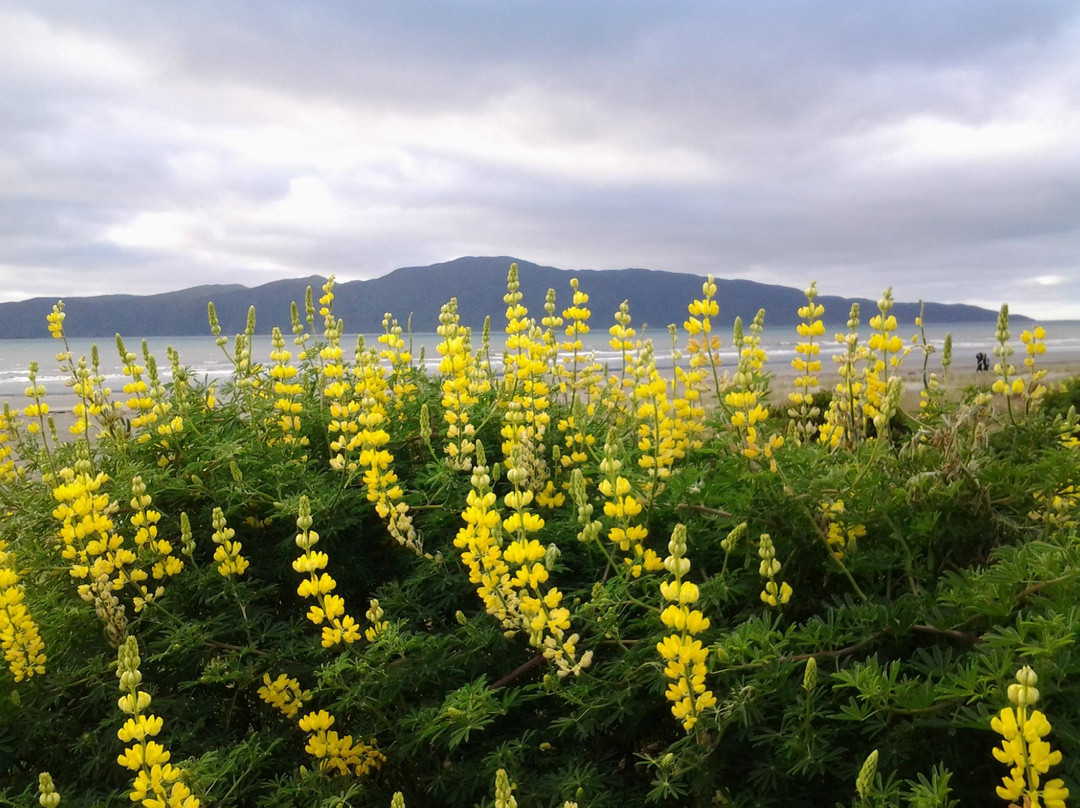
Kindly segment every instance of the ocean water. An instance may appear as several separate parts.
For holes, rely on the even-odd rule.
[[[31,360],[39,362],[38,381],[46,387],[47,395],[69,394],[67,378],[58,372],[55,356],[62,344],[50,338],[0,341],[0,402],[22,407]],[[155,337],[147,340],[149,351],[155,356],[163,382],[171,379],[165,346],[173,346],[195,378],[211,380],[228,376],[232,366],[229,356],[208,336]],[[975,371],[975,355],[981,351],[992,356],[995,327],[993,323],[927,325],[926,339],[939,350],[930,360],[931,369],[939,368],[940,350],[947,332],[953,334],[953,369]],[[1049,364],[1080,364],[1080,321],[1060,321],[1045,323],[1047,352],[1043,359]],[[790,363],[799,339],[793,327],[765,328],[761,342],[770,359],[768,368],[779,375],[790,375]],[[92,345],[97,342],[106,384],[117,391],[123,384],[122,366],[113,339],[70,339],[70,346],[75,356],[90,355]],[[586,338],[586,349],[593,351],[597,361],[618,372],[621,355],[609,348],[606,327],[596,328]],[[425,365],[434,371],[439,358],[436,348],[441,339],[434,333],[413,334],[413,355],[418,358],[423,348]],[[671,368],[671,341],[667,330],[652,329],[637,336],[653,340],[659,369]],[[821,342],[824,365],[823,382],[829,378],[832,364],[827,357],[840,350],[833,340],[833,333],[846,331],[846,324],[829,325]],[[256,336],[252,354],[255,362],[268,363],[271,347],[269,335]],[[723,368],[732,369],[736,363],[730,333],[721,330]],[[1011,341],[1015,349],[1014,362],[1019,365],[1024,352],[1019,333],[1030,325],[1015,323]],[[502,351],[502,333],[492,332],[492,359],[497,371]],[[141,355],[141,339],[125,336],[126,349]],[[914,326],[902,324],[897,333],[906,338],[917,332]],[[909,370],[922,365],[921,355],[909,357]],[[356,341],[356,335],[345,335],[343,345],[352,347]],[[374,345],[378,335],[364,335],[368,345]],[[864,340],[870,333],[865,324],[861,330]],[[289,348],[296,353],[289,334]]]

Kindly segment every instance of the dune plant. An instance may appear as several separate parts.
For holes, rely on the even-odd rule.
[[[996,389],[957,395],[946,383],[951,350],[931,350],[919,327],[927,394],[901,430],[902,331],[887,291],[866,328],[852,310],[831,379],[819,361],[824,313],[811,284],[795,331],[797,383],[784,390],[761,347],[765,312],[736,333],[737,364],[722,375],[718,332],[725,303],[707,279],[669,350],[642,339],[624,302],[604,338],[618,362],[604,370],[590,349],[591,304],[584,279],[548,293],[543,312],[528,312],[516,266],[508,273],[502,346],[489,325],[475,336],[449,300],[437,324],[437,365],[425,370],[394,313],[371,339],[347,340],[331,280],[292,307],[293,352],[279,326],[265,366],[253,352],[254,312],[231,346],[210,306],[210,331],[229,359],[232,375],[207,385],[169,348],[167,365],[120,342],[124,389],[109,391],[96,356],[71,356],[60,303],[42,326],[63,345],[57,362],[77,401],[70,427],[61,425],[33,365],[24,403],[4,407],[0,433],[0,805],[172,806],[475,805],[509,806],[1049,805],[1063,806],[1080,773],[1080,657],[1074,650],[1080,623],[1080,469],[1075,412],[1044,372],[1042,328],[1021,337],[1028,360],[1021,376],[1011,369],[1007,314],[1000,321]],[[832,389],[831,402],[808,397],[818,385]],[[117,738],[117,675],[124,723]]]

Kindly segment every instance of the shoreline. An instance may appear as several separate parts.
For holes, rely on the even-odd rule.
[[[74,407],[78,398],[71,392],[55,393],[50,392],[43,399],[50,407],[50,412],[61,438],[69,434],[68,428],[75,422]],[[793,382],[799,374],[787,363],[777,363],[776,367],[767,367],[771,375],[770,396],[773,408],[786,403],[788,394],[795,390]],[[989,390],[996,378],[992,371],[965,370],[951,370],[948,380],[950,396],[955,397],[958,391],[973,387]],[[905,410],[918,407],[919,392],[922,388],[922,367],[901,366],[900,375],[904,384],[902,406]],[[1039,367],[1048,371],[1044,382],[1048,387],[1068,378],[1080,376],[1080,360],[1041,361]],[[831,390],[838,380],[833,368],[827,368],[817,375],[821,383],[814,391]],[[0,412],[7,405],[14,410],[24,408],[29,402],[24,396],[4,395],[0,397]],[[733,366],[725,364],[720,367],[721,378],[734,372]],[[928,368],[926,372],[941,375],[940,363]],[[1027,374],[1017,373],[1021,378]]]

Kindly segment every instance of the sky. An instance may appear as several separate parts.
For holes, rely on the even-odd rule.
[[[1080,4],[1039,0],[759,1],[502,0],[357,2],[43,0],[0,5],[0,300],[164,291],[206,283],[256,284],[317,274],[357,280],[468,255],[507,255],[564,269],[641,267],[804,287],[815,278],[822,293],[872,297],[891,285],[897,299],[972,303],[1048,319],[1080,319]]]

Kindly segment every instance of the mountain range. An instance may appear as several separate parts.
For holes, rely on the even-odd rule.
[[[559,311],[570,304],[570,278],[578,278],[581,290],[589,294],[593,327],[608,327],[622,300],[628,300],[635,327],[661,327],[686,320],[688,302],[701,296],[702,276],[644,269],[594,270],[563,270],[506,257],[467,257],[423,267],[404,267],[378,278],[339,283],[335,290],[334,310],[349,333],[381,332],[384,313],[390,312],[404,325],[411,314],[414,332],[431,332],[436,328],[441,305],[456,296],[462,323],[478,328],[489,314],[496,329],[502,324],[505,308],[506,277],[510,263],[518,263],[524,302],[533,316],[542,317],[546,291],[554,287]],[[316,277],[276,281],[252,288],[239,285],[207,285],[154,295],[111,295],[65,299],[65,332],[72,337],[108,337],[118,332],[131,337],[202,335],[209,333],[206,306],[213,300],[224,334],[243,332],[249,307],[256,306],[258,333],[268,333],[276,324],[289,333],[291,303],[296,300],[302,311],[306,287],[311,286],[316,299],[326,278]],[[747,323],[761,307],[766,309],[766,325],[791,325],[799,321],[797,310],[805,301],[803,290],[745,280],[716,278],[721,325],[728,327],[738,315]],[[48,297],[0,304],[0,338],[31,338],[47,336],[46,317],[55,301]],[[998,313],[971,305],[927,303],[924,316],[927,323],[993,322]],[[825,308],[827,323],[845,323],[852,302],[860,302],[863,323],[878,310],[874,300],[822,295],[817,299]],[[897,303],[893,311],[899,320],[911,322],[919,312],[919,303]]]

